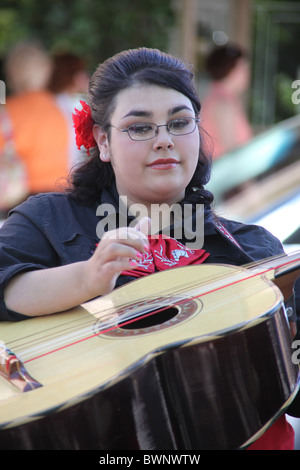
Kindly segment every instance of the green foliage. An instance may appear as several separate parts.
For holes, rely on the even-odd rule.
[[[174,15],[170,0],[37,0],[2,0],[0,8],[0,57],[3,57],[10,46],[20,39],[38,39],[52,52],[66,50],[84,56],[92,68],[97,64],[113,54],[127,48],[143,46],[160,48],[164,50],[168,47],[169,32],[174,20]]]
[[[4,55],[7,48],[12,44],[22,38],[26,35],[26,29],[19,22],[18,14],[16,10],[9,8],[1,8],[0,11],[0,56]]]

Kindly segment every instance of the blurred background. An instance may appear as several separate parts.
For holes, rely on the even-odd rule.
[[[300,67],[299,59],[300,4],[297,0],[96,0],[44,0],[0,0],[0,79],[3,104],[3,83],[7,100],[15,93],[5,67],[10,52],[17,42],[38,41],[58,64],[61,76],[68,73],[62,70],[60,56],[72,55],[82,62],[81,69],[90,75],[98,64],[113,54],[123,49],[140,46],[155,47],[174,54],[193,64],[200,96],[204,104],[213,79],[206,66],[207,57],[213,49],[233,44],[239,47],[246,53],[249,70],[249,80],[239,96],[252,135],[237,144],[233,142],[218,155],[216,150],[210,187],[216,194],[216,208],[221,214],[249,221],[263,220],[266,213],[286,203],[288,199],[296,197],[300,182],[295,175],[300,173],[300,169],[296,164],[288,174],[278,175],[282,168],[298,162],[299,158]],[[69,133],[72,133],[70,106],[74,108],[74,101],[70,101],[70,94],[77,104],[85,88],[69,90],[67,107],[65,90],[54,85],[59,83],[59,77],[55,75],[48,87],[54,94],[68,122]],[[208,128],[212,143],[212,153],[218,138],[216,129]],[[279,233],[280,239],[286,239],[298,229],[295,222],[288,235]],[[217,112],[224,123],[233,121],[225,112]],[[223,129],[224,134],[238,136],[242,129],[234,131]],[[276,172],[276,183],[268,180],[265,187],[261,183]],[[71,134],[68,152],[76,152]],[[77,161],[80,157],[73,154],[69,161]],[[29,193],[38,192],[35,187],[29,189]],[[292,188],[289,182],[291,173],[293,177]]]
[[[90,69],[93,70],[97,64],[118,51],[131,47],[144,46],[157,47],[171,52],[182,57],[196,65],[196,70],[200,75],[200,88],[205,88],[203,59],[212,46],[224,44],[228,41],[236,43],[245,48],[249,53],[251,61],[251,96],[249,96],[249,116],[257,131],[299,112],[299,105],[292,104],[291,95],[291,83],[300,78],[299,52],[300,4],[298,0],[139,0],[60,0],[46,0],[41,3],[37,0],[0,0],[0,59],[3,61],[10,47],[20,40],[36,38],[52,53],[71,52],[85,58]]]
[[[209,145],[213,158],[212,177],[208,187],[215,193],[215,210],[220,215],[263,225],[280,238],[288,252],[300,248],[300,12],[300,0],[71,0],[0,0],[0,106],[11,111],[13,134],[16,138],[16,153],[26,164],[34,185],[28,189],[29,194],[52,188],[41,184],[48,167],[36,169],[34,162],[48,159],[42,142],[37,158],[27,147],[22,149],[22,143],[31,132],[28,128],[16,129],[31,119],[35,138],[41,130],[43,121],[53,137],[42,134],[44,141],[53,141],[55,125],[60,129],[60,150],[66,153],[58,159],[65,160],[65,169],[52,167],[53,178],[58,179],[81,158],[74,148],[74,138],[71,121],[72,108],[79,105],[79,99],[85,95],[88,78],[98,64],[115,53],[128,48],[143,46],[158,48],[176,55],[193,64],[198,89],[203,105],[203,126],[205,130],[209,119],[205,117],[209,106],[208,97],[215,82],[212,74],[213,68],[207,66],[207,58],[213,50],[233,45],[244,51],[243,62],[247,64],[248,81],[238,86],[237,79],[216,80],[219,102],[225,97],[224,108],[215,113],[216,121],[211,129],[207,128]],[[7,62],[15,44],[32,41],[44,49],[52,62],[52,74],[38,91],[38,98],[42,95],[44,104],[52,105],[51,112],[43,112],[43,118],[30,117],[31,107],[25,104],[19,105],[14,100],[26,92],[17,90],[8,72]],[[225,136],[246,137],[217,153],[217,127],[223,123]],[[224,125],[235,122],[228,108],[229,95],[238,107],[241,119],[246,125],[230,130]],[[0,195],[4,194],[5,170],[0,166]],[[0,207],[0,220],[5,218],[9,207]],[[0,128],[0,157],[3,150],[3,139]],[[25,117],[19,117],[17,111],[25,108]],[[238,90],[238,96],[233,97],[233,82]],[[47,123],[46,118],[51,114],[53,121]],[[22,77],[21,69],[14,77]],[[53,108],[54,103],[61,115]],[[36,89],[28,92],[37,94]],[[229,52],[233,58],[233,48]]]

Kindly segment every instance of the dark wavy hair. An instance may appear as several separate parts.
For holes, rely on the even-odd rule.
[[[248,55],[247,52],[237,45],[232,44],[228,44],[223,46],[219,46],[213,49],[208,55],[205,60],[205,65],[207,71],[214,80],[221,80],[229,75],[229,74],[236,66],[241,58],[248,59]]]
[[[200,113],[201,107],[192,72],[180,59],[155,49],[139,48],[129,50],[119,53],[100,64],[92,76],[90,81],[87,101],[91,108],[92,116],[95,123],[108,133],[108,139],[110,139],[110,119],[115,107],[116,97],[119,92],[138,83],[151,84],[173,89],[185,95],[190,99],[196,116]],[[96,201],[100,191],[104,188],[110,186],[114,180],[114,173],[110,162],[102,162],[99,157],[99,150],[96,148],[91,150],[91,157],[81,166],[74,170],[71,176],[71,192],[78,199],[86,203],[91,203]],[[195,186],[199,189],[202,199],[211,203],[213,199],[212,193],[204,189],[204,185],[209,181],[211,168],[211,157],[205,149],[205,145],[201,144],[200,148],[198,164],[194,174],[187,188],[186,193]]]

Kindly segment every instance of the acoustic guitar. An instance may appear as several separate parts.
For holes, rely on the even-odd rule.
[[[225,449],[245,449],[280,416],[293,399],[298,389],[298,365],[292,362],[292,337],[284,302],[291,294],[295,279],[300,276],[300,252],[292,255],[273,258],[242,267],[206,264],[176,268],[139,279],[115,290],[111,294],[95,299],[69,311],[16,323],[2,322],[0,326],[1,353],[0,358],[0,449],[186,450]]]

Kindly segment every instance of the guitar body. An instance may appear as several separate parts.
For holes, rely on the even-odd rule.
[[[247,269],[228,266],[216,266],[207,264],[174,269],[162,272],[140,279],[68,312],[32,319],[17,323],[2,322],[0,338],[5,347],[18,357],[24,370],[18,375],[19,366],[6,377],[5,372],[13,362],[9,360],[3,366],[0,378],[0,449],[184,450],[235,449],[246,447],[280,415],[293,398],[298,389],[298,367],[291,362],[291,336],[283,305],[282,292],[266,277],[247,277]],[[138,321],[133,323],[130,315],[137,315]]]

